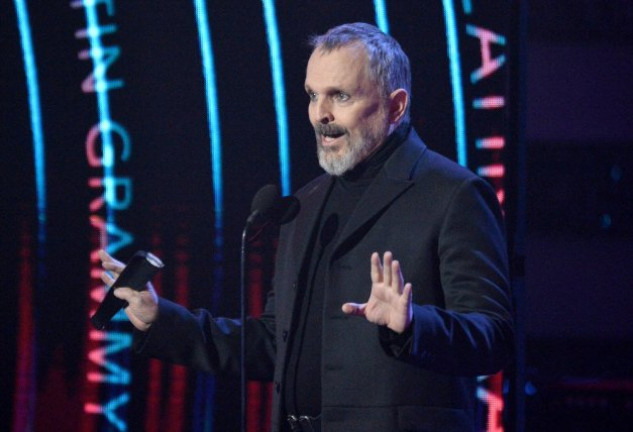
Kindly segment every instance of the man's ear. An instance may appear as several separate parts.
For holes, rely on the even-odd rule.
[[[389,122],[392,124],[396,124],[400,122],[404,115],[405,115],[409,100],[409,96],[407,91],[401,88],[400,88],[393,91],[389,96],[390,101],[389,114]]]

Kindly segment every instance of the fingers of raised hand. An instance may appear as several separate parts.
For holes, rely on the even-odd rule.
[[[392,282],[392,270],[393,256],[390,251],[386,251],[383,256],[383,281],[387,286],[391,286]]]
[[[386,287],[391,287],[395,289],[400,293],[404,282],[400,267],[399,261],[393,259],[393,255],[391,251],[386,251],[383,256],[382,263],[378,253],[374,252],[371,256],[371,277],[372,283],[384,283]]]
[[[402,291],[403,296],[407,299],[408,303],[410,303],[412,299],[412,284],[410,283],[406,283]]]
[[[382,282],[383,278],[383,270],[379,255],[376,251],[371,256],[371,273],[370,271],[372,283],[378,283]]]
[[[342,305],[342,309],[344,313],[351,315],[364,316],[365,313],[366,303],[362,304],[354,303],[346,303]]]
[[[399,261],[395,259],[391,264],[391,277],[392,287],[396,290],[398,294],[402,293],[402,288],[404,284],[404,280],[402,274]]]

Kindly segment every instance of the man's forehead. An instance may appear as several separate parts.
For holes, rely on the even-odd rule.
[[[311,55],[306,68],[306,86],[310,85],[308,81],[316,80],[341,81],[356,80],[361,77],[358,74],[366,72],[368,59],[366,51],[363,45],[359,43],[352,43],[331,49],[316,48]]]

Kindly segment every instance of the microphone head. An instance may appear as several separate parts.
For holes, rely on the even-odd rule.
[[[247,227],[256,223],[266,222],[269,218],[269,215],[276,205],[279,200],[279,191],[277,186],[272,183],[261,188],[255,195],[252,201],[251,208],[251,213],[247,220]]]
[[[255,195],[252,201],[251,206],[251,213],[257,212],[261,213],[265,213],[271,209],[275,204],[280,194],[277,186],[273,184],[268,184],[259,189]]]
[[[247,221],[247,225],[272,223],[273,224],[284,224],[293,220],[299,212],[300,207],[299,200],[293,196],[280,197],[279,190],[276,185],[270,184],[263,187],[258,191],[253,199],[251,207],[251,213]]]

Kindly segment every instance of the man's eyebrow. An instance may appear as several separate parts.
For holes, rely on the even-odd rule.
[[[317,93],[328,95],[340,93],[349,93],[349,91],[344,90],[340,87],[336,86],[329,86],[331,87],[327,87],[320,92]],[[313,89],[309,86],[305,86],[306,91],[313,91]]]

